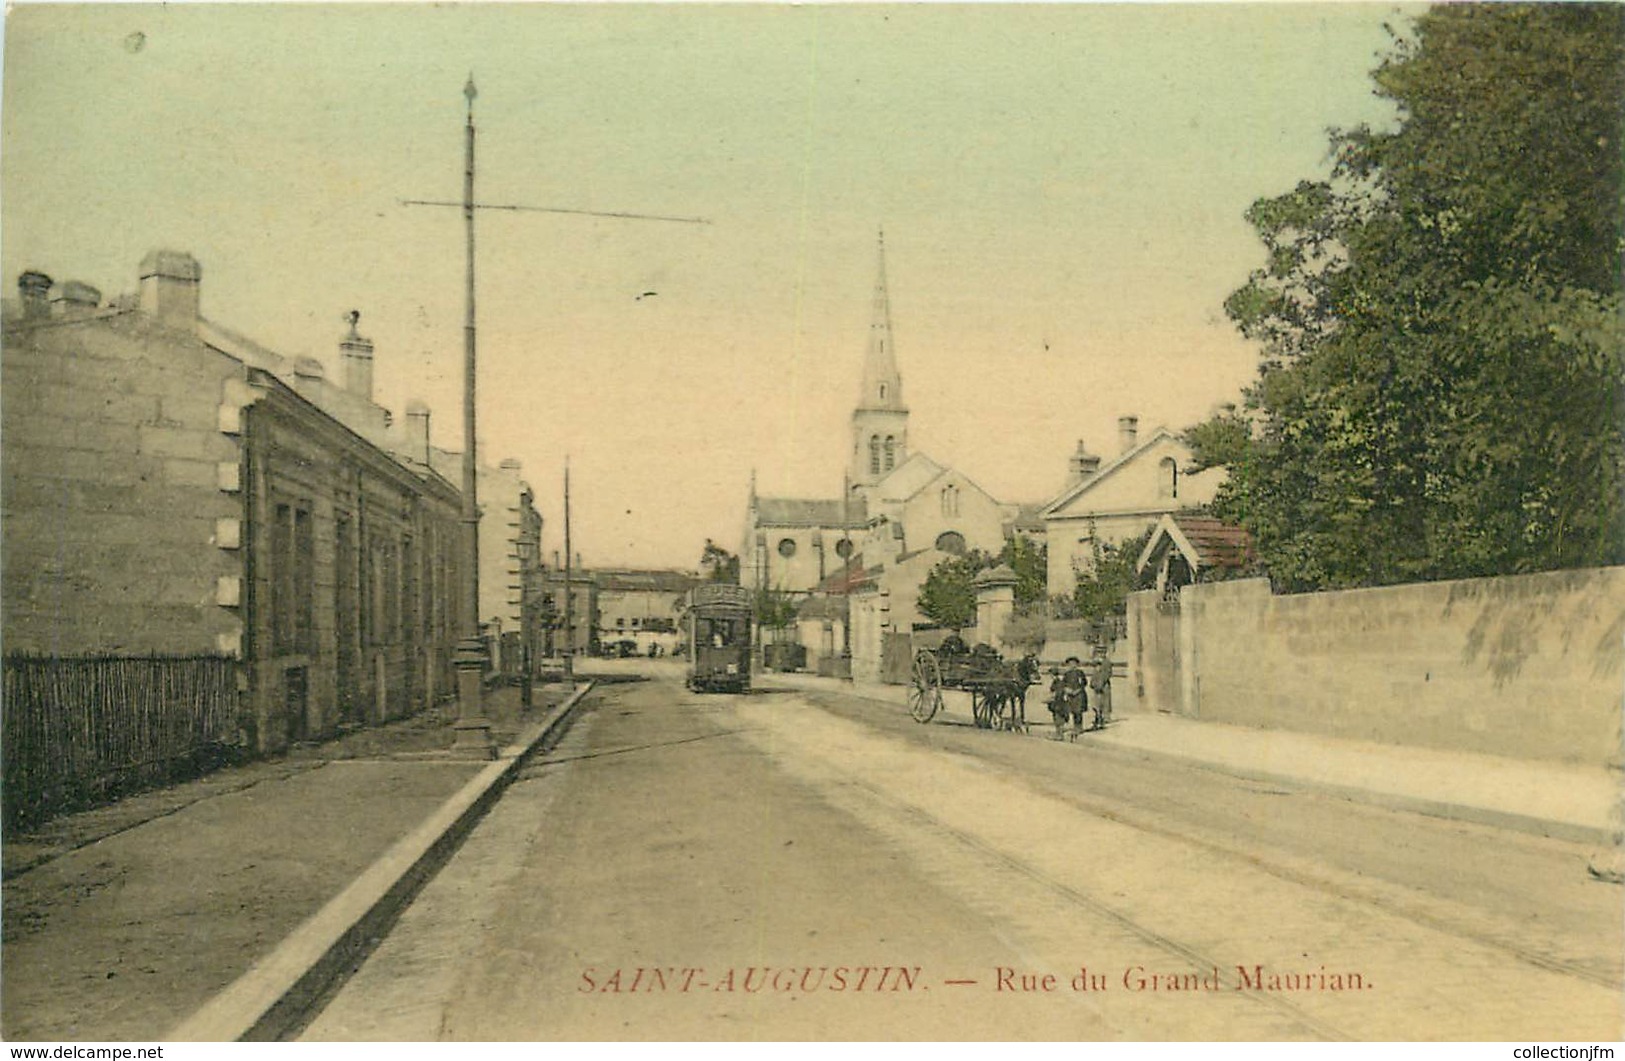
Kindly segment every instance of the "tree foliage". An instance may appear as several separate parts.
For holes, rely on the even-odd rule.
[[[983,550],[971,550],[963,555],[947,557],[933,567],[922,584],[917,606],[921,614],[940,626],[958,630],[973,625],[976,619],[976,601],[973,580],[978,573],[995,565],[995,559]]]
[[[1358,586],[1625,562],[1621,491],[1625,483],[1625,329],[1621,323],[1620,254],[1625,245],[1620,101],[1625,95],[1625,6],[1577,4],[1437,6],[1420,17],[1373,74],[1377,93],[1397,105],[1397,126],[1334,132],[1332,177],[1253,204],[1247,216],[1265,246],[1267,260],[1225,304],[1229,316],[1264,349],[1259,378],[1246,394],[1247,413],[1202,424],[1188,436],[1200,464],[1226,466],[1231,472],[1214,508],[1253,531],[1261,560],[1279,585],[1292,589]]]
[[[740,561],[738,556],[715,544],[713,540],[707,538],[699,566],[702,576],[709,582],[740,584]]]
[[[763,586],[757,589],[753,605],[754,617],[759,626],[765,629],[782,630],[793,624],[797,616],[797,602],[794,596],[784,591]]]
[[[1141,587],[1134,566],[1155,528],[1149,528],[1140,534],[1120,542],[1104,544],[1095,538],[1092,547],[1092,568],[1079,574],[1070,612],[1073,617],[1097,623],[1109,617],[1124,614],[1128,594]]]
[[[1047,545],[1035,542],[1023,535],[1017,535],[1007,541],[998,558],[998,563],[1005,565],[1015,572],[1017,580],[1014,590],[1015,603],[1018,610],[1025,610],[1037,603],[1045,601],[1047,589]]]

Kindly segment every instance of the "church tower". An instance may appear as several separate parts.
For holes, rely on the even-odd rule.
[[[860,398],[852,416],[852,450],[849,465],[849,480],[854,488],[872,486],[907,458],[907,411],[902,399],[901,382],[894,355],[884,256],[883,229],[879,238],[879,261]]]

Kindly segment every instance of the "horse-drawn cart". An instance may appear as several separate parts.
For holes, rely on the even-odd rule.
[[[911,716],[919,723],[930,722],[943,707],[943,689],[962,690],[970,694],[973,722],[978,728],[1026,731],[1025,692],[1037,679],[1039,669],[1036,659],[1030,655],[1017,660],[1005,660],[989,646],[980,645],[971,651],[917,650],[913,659],[908,702]]]

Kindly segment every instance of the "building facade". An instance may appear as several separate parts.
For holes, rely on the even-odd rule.
[[[685,595],[701,581],[693,572],[668,570],[598,569],[591,573],[596,589],[596,612],[597,636],[602,650],[606,652],[629,642],[630,650],[639,655],[673,654],[682,642],[680,619]]]
[[[160,251],[142,262],[139,294],[108,303],[84,284],[54,285],[44,273],[25,273],[4,319],[3,390],[4,637],[7,655],[58,661],[133,658],[227,663],[235,677],[231,734],[212,735],[261,752],[358,724],[403,716],[451,692],[450,656],[456,582],[458,491],[439,474],[397,456],[406,441],[371,396],[372,346],[352,326],[338,345],[346,382],[334,386],[320,361],[286,359],[200,316],[201,266],[185,253]],[[85,708],[78,702],[56,705],[63,714]]]

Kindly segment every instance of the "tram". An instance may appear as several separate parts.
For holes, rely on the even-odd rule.
[[[750,687],[752,599],[750,591],[738,585],[707,582],[689,592],[685,619],[688,653],[688,687],[696,691],[746,691]]]

